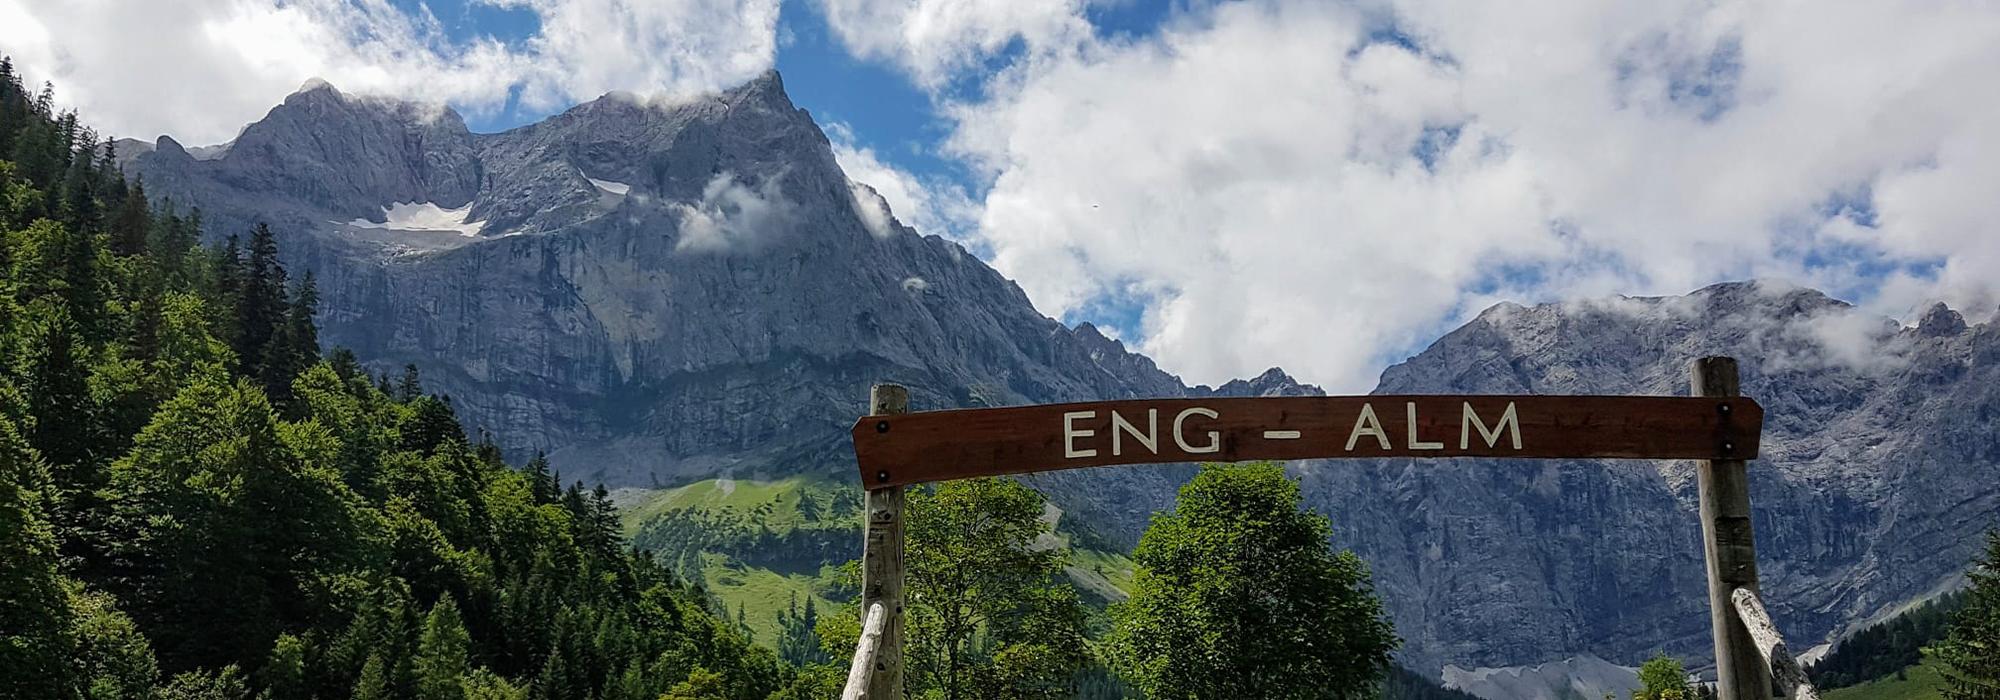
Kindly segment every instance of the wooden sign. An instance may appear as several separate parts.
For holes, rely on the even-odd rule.
[[[852,429],[863,482],[870,488],[980,476],[1126,464],[1395,457],[1414,458],[1464,457],[1748,460],[1757,455],[1763,409],[1748,398],[1592,396],[1412,396],[1230,398],[1137,400],[864,416]]]

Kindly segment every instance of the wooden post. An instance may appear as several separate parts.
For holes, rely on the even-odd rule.
[[[903,696],[903,638],[904,530],[903,515],[905,499],[904,487],[900,485],[869,489],[867,497],[862,582],[862,610],[867,611],[879,603],[887,612],[879,646],[874,656],[875,670],[869,680],[865,698],[872,700],[901,700]],[[892,415],[908,413],[908,391],[900,385],[880,384],[872,388],[870,397],[871,415]],[[878,429],[887,431],[888,423],[879,423]]]
[[[857,642],[857,649],[851,661],[849,674],[843,690],[842,700],[860,700],[866,696],[880,644],[880,640],[886,621],[886,614],[883,606],[877,602],[866,610],[861,634]]]
[[[1773,687],[1770,672],[1742,619],[1736,614],[1732,596],[1738,588],[1758,593],[1758,578],[1753,537],[1746,462],[1740,459],[1704,461],[1698,466],[1698,491],[1717,672],[1718,700],[1768,700]],[[1692,374],[1692,392],[1695,396],[1718,398],[1739,396],[1738,368],[1733,357],[1708,357],[1695,361]],[[1718,403],[1717,408],[1728,419],[1729,405]]]
[[[1780,693],[1791,700],[1820,700],[1817,690],[1792,654],[1756,594],[1740,587],[1732,596],[1735,611],[1745,625],[1754,641],[1757,650],[1774,675]]]

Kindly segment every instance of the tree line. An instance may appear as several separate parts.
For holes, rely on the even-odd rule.
[[[448,397],[425,394],[414,367],[395,378],[370,376],[350,352],[322,353],[313,319],[317,296],[312,277],[287,274],[274,233],[262,227],[203,246],[200,212],[147,197],[143,183],[122,177],[113,145],[55,106],[52,89],[27,92],[9,60],[0,59],[0,372],[0,698],[178,700],[460,698],[763,699],[790,683],[795,672],[713,612],[709,595],[624,545],[606,492],[563,483],[543,458],[518,469],[506,463],[490,439],[466,436]]]

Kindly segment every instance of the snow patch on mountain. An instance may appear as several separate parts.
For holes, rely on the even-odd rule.
[[[631,188],[630,184],[619,182],[586,177],[586,179],[595,187],[605,192],[616,195],[624,195],[628,194]]]
[[[351,221],[347,225],[363,228],[383,229],[405,231],[454,231],[468,237],[478,236],[484,226],[484,222],[468,221],[473,204],[454,209],[446,209],[432,202],[401,202],[384,208],[384,221],[379,223],[358,218]]]

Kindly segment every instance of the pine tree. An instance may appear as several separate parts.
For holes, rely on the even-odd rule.
[[[400,401],[406,403],[414,401],[423,396],[423,391],[418,368],[415,364],[407,364],[396,386],[395,397]]]
[[[8,533],[0,538],[0,698],[60,697],[75,682],[66,664],[70,649],[69,629],[72,613],[57,567],[56,541],[41,507],[47,479],[35,455],[16,431],[11,420],[0,415],[0,532]]]
[[[306,676],[307,650],[305,641],[292,634],[280,634],[277,639],[268,660],[256,678],[263,687],[259,697],[263,700],[285,700],[310,697]]]
[[[209,295],[216,303],[211,308],[216,314],[217,335],[230,345],[232,350],[237,350],[240,333],[240,308],[245,291],[243,278],[244,268],[240,236],[231,233],[221,244],[211,247],[207,252],[206,268],[210,270]],[[249,366],[242,363],[242,354],[237,352],[238,368]]]
[[[377,654],[370,654],[364,664],[351,696],[351,700],[391,700],[391,690],[388,674],[381,656]]]
[[[456,603],[446,594],[433,608],[426,620],[415,663],[417,674],[417,697],[423,700],[465,700],[463,681],[468,671],[468,655],[470,640],[465,630]]]
[[[236,306],[236,338],[233,345],[244,373],[254,376],[264,376],[273,342],[284,322],[288,309],[286,271],[279,260],[275,236],[266,224],[259,223],[253,232],[247,257],[243,262],[239,274],[241,287]]]
[[[51,466],[60,488],[66,491],[86,491],[99,486],[92,449],[98,437],[94,434],[84,342],[66,304],[44,299],[30,305],[26,311],[27,338],[23,346],[27,353],[17,371],[24,379],[22,389],[31,413],[38,418],[29,434],[30,443]]]
[[[292,294],[286,315],[271,339],[260,373],[260,379],[265,392],[275,406],[288,415],[297,415],[292,409],[292,382],[319,358],[319,344],[314,319],[318,298],[314,277],[307,271]]]
[[[125,256],[135,256],[146,252],[148,241],[151,235],[152,214],[145,193],[143,180],[134,183],[124,197],[110,225],[111,248],[115,253]]]
[[[557,502],[560,490],[559,479],[552,473],[551,465],[544,452],[538,451],[525,468],[534,502],[538,504],[552,504]]]
[[[1984,556],[1968,574],[1971,584],[1967,591],[1965,605],[1954,618],[1949,634],[1933,651],[1942,663],[1946,684],[1941,690],[1949,700],[1989,700],[2000,696],[2000,530],[1988,532]]]
[[[340,347],[332,350],[328,358],[328,362],[331,368],[344,384],[350,384],[358,378],[365,378],[366,374],[357,357],[350,348]]]

